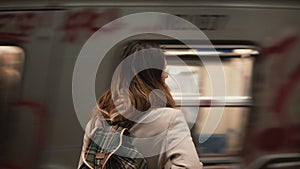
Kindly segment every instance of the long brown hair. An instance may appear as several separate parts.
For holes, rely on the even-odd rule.
[[[132,117],[129,119],[142,115],[143,112],[148,111],[152,108],[165,107],[175,108],[175,103],[166,84],[162,78],[162,72],[165,68],[165,57],[163,51],[159,48],[159,44],[142,41],[136,41],[128,44],[124,50],[123,55],[123,60],[116,70],[115,75],[115,81],[113,80],[111,88],[106,91],[98,100],[98,109],[106,120],[109,119],[112,124],[117,124],[126,127],[131,127],[134,123],[126,117]],[[122,112],[117,108],[113,102],[123,97],[126,96],[122,104]],[[125,117],[124,116],[124,115],[129,115]]]

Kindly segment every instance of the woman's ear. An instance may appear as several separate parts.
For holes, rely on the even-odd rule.
[[[165,82],[165,79],[168,78],[168,73],[164,71],[162,71],[162,81]]]

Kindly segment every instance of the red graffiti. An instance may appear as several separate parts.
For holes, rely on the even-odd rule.
[[[32,148],[28,153],[24,160],[23,158],[22,161],[22,165],[18,164],[16,160],[16,158],[10,158],[9,156],[5,157],[4,163],[0,163],[0,169],[19,169],[34,168],[38,161],[42,152],[44,150],[47,137],[47,134],[49,126],[49,113],[46,111],[44,106],[38,103],[30,101],[21,101],[19,102],[18,102],[15,108],[29,108],[33,114],[35,118],[36,124],[36,129],[37,129],[34,134],[33,141],[34,146]],[[17,113],[22,113],[27,111],[14,111]]]
[[[272,104],[271,105],[271,110],[273,110],[272,112],[278,113],[279,115],[283,113],[284,113],[283,108],[283,107],[289,98],[290,95],[293,94],[293,90],[298,86],[296,85],[300,80],[300,64],[299,64],[294,71],[290,74],[287,82],[281,85],[277,92],[276,91],[276,96]]]
[[[273,70],[270,74],[271,83],[274,84],[275,87],[281,84],[276,84],[281,81],[281,77],[285,77],[284,67],[289,59],[288,57],[290,56],[289,54],[290,50],[297,41],[297,37],[293,36],[291,36],[271,46],[264,49],[263,49],[262,53],[262,57],[264,58],[268,58],[272,56],[272,61],[271,70]]]
[[[283,68],[290,57],[287,53],[296,43],[298,39],[295,37],[290,37],[274,45],[263,50],[264,58],[269,58],[271,54],[282,54],[277,56],[277,61],[276,58],[272,58],[273,63],[276,63],[271,66],[278,66],[271,73],[273,79],[277,74],[277,81],[281,82],[276,84],[278,88],[275,88],[275,96],[268,108],[269,112],[274,113],[280,125],[279,127],[270,127],[258,132],[251,136],[254,140],[251,141],[261,150],[269,152],[274,152],[279,150],[288,149],[292,151],[299,148],[299,138],[298,134],[299,130],[299,124],[291,123],[288,110],[285,110],[284,107],[287,103],[297,86],[300,81],[300,63],[292,71],[288,73],[288,76],[283,76],[279,74],[284,70]]]
[[[284,127],[274,127],[268,128],[262,131],[255,134],[253,142],[254,142],[257,147],[262,150],[269,152],[276,152],[282,148],[284,147],[293,150],[297,147],[299,147],[299,143],[298,134],[299,128],[298,126],[290,125],[292,126]]]
[[[28,34],[32,33],[37,25],[36,23],[36,19],[37,19],[35,14],[31,13],[25,13],[27,14],[20,15],[17,17],[16,18],[16,24],[17,22],[16,26],[17,30],[21,30],[23,34]]]
[[[2,29],[2,27],[3,27],[12,21],[16,16],[15,14],[2,14],[4,15],[0,15],[0,29]]]
[[[276,43],[276,44],[269,47],[263,49],[261,53],[262,57],[266,57],[270,55],[271,54],[281,54],[289,50],[290,50],[290,48],[294,45],[297,40],[297,37],[293,36],[292,36],[290,37],[289,37],[283,40],[278,43]]]
[[[15,35],[11,34],[13,35],[11,35],[4,33],[0,33],[0,37],[1,41],[10,42],[14,42],[19,44],[21,43],[25,43],[26,41],[22,35],[22,37]]]
[[[272,54],[274,53],[281,54],[286,57],[281,56],[273,66],[274,67],[274,72],[270,72],[274,80],[276,78],[282,83],[279,83],[277,89],[275,93],[275,98],[271,104],[270,103],[270,108],[271,112],[275,113],[282,122],[283,119],[283,122],[288,123],[288,113],[283,111],[283,107],[286,103],[295,88],[297,83],[300,79],[300,65],[295,68],[291,73],[289,73],[288,77],[283,79],[279,79],[281,77],[285,77],[283,75],[283,68],[290,55],[286,54],[296,43],[298,39],[294,36],[292,36],[268,48],[266,48],[264,53],[267,54],[267,53]],[[279,75],[280,77],[276,77],[276,74]],[[276,70],[275,67],[276,67],[278,68]]]
[[[66,22],[63,26],[62,29],[66,32],[65,36],[63,40],[68,42],[73,43],[82,38],[86,38],[96,31],[101,27],[109,22],[118,18],[119,16],[119,11],[116,9],[108,9],[102,12],[97,12],[91,9],[85,9],[83,10],[69,13],[66,18]],[[108,28],[102,28],[102,32],[103,31],[109,32],[120,28],[122,26],[120,25],[116,24]]]
[[[268,58],[273,55],[271,54],[282,54],[274,56],[273,61],[271,75],[271,79],[277,79],[277,81],[283,81],[282,83],[278,84],[278,89],[275,93],[275,98],[273,102],[271,103],[270,108],[271,112],[272,112],[280,116],[280,118],[285,118],[284,114],[286,114],[282,109],[283,106],[289,98],[290,95],[295,88],[296,87],[296,83],[300,80],[300,65],[293,71],[289,74],[287,79],[282,79],[283,75],[283,68],[290,55],[287,54],[290,50],[296,43],[299,39],[295,36],[291,36],[269,47],[263,49],[262,52],[262,57],[264,58]]]
[[[38,24],[36,23],[40,20],[39,19],[37,15],[33,13],[22,13],[18,14],[6,14],[0,15],[0,32],[1,40],[3,41],[7,41],[12,42],[10,41],[17,42],[26,42],[28,37],[36,30]]]

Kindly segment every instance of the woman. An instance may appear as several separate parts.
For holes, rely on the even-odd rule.
[[[117,125],[129,129],[130,136],[132,139],[132,143],[145,158],[149,169],[172,168],[188,168],[195,169],[202,168],[202,163],[200,162],[192,140],[188,126],[181,111],[175,109],[175,103],[164,80],[169,76],[164,70],[166,65],[165,57],[161,49],[159,49],[159,45],[153,43],[140,41],[136,41],[129,44],[125,49],[123,54],[124,58],[122,62],[118,67],[113,77],[111,88],[102,95],[99,100],[98,105],[93,117],[87,125],[84,141],[83,152],[85,146],[92,131],[96,128],[101,128],[104,119],[109,121],[113,125]],[[79,165],[79,167],[82,163],[82,157]]]

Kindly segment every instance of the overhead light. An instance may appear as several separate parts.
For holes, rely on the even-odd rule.
[[[20,47],[14,46],[0,46],[0,54],[3,53],[23,53],[23,51]]]
[[[214,56],[218,55],[219,56],[246,56],[257,55],[260,53],[256,50],[250,49],[236,49],[228,50],[230,49],[224,50],[218,49],[214,50],[200,49],[166,49],[165,51],[165,55],[197,55]]]
[[[238,54],[245,55],[246,54],[247,55],[251,55],[258,54],[260,53],[256,50],[250,49],[234,49],[233,52]]]
[[[189,49],[187,50],[178,50],[172,49],[174,50],[166,50],[165,53],[167,55],[216,55],[220,54],[220,52],[214,51],[199,51],[198,49],[196,50]]]

